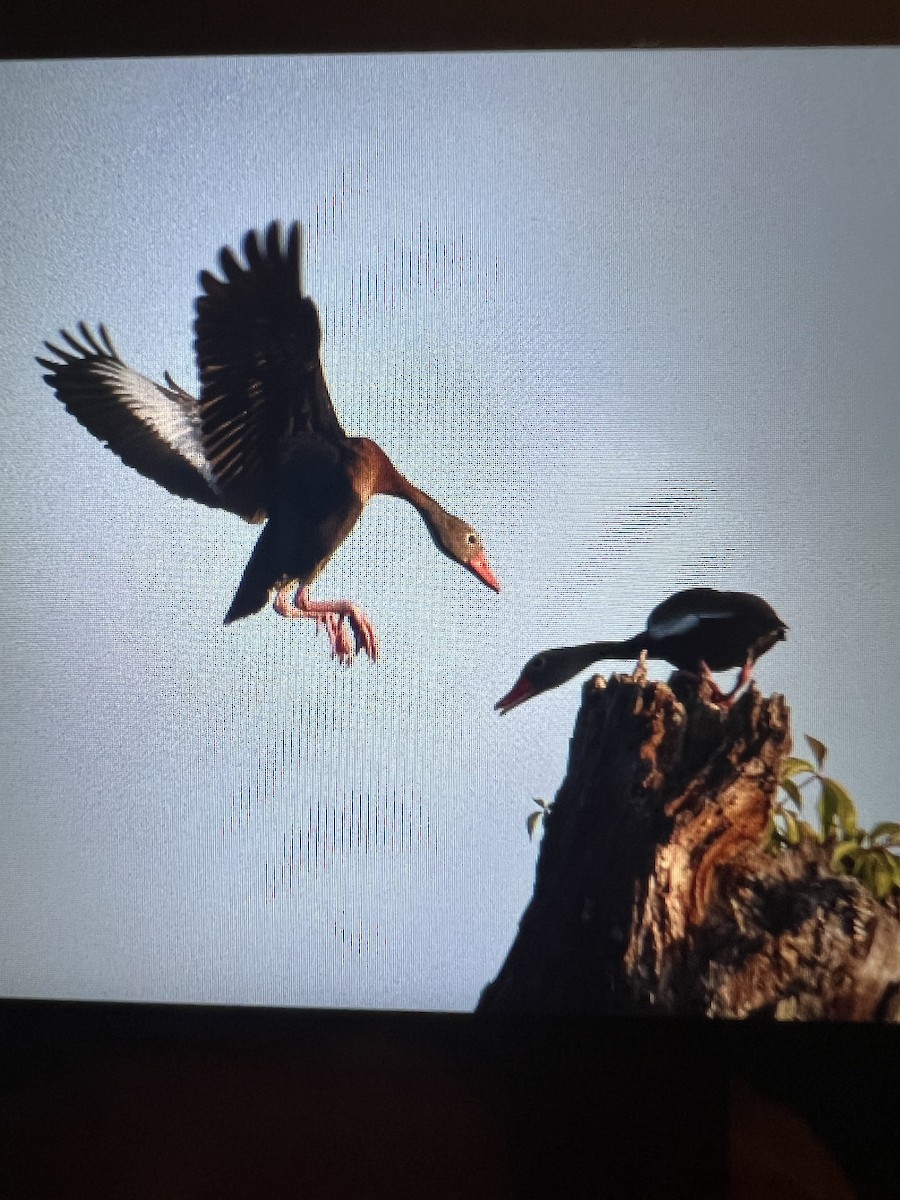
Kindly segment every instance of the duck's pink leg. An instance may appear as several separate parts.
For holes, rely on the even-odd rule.
[[[731,706],[744,686],[751,680],[753,672],[753,662],[749,658],[742,668],[736,684],[730,692],[724,694],[713,678],[711,670],[705,662],[701,661],[700,665],[702,678],[706,680],[711,687],[713,702],[726,709]]]
[[[349,601],[339,600],[328,600],[314,601],[309,598],[308,588],[298,588],[292,601],[293,585],[279,589],[273,604],[275,611],[287,618],[309,618],[325,629],[331,643],[333,654],[343,665],[351,665],[357,650],[363,650],[374,662],[378,658],[380,649],[377,635],[373,625],[361,608]]]

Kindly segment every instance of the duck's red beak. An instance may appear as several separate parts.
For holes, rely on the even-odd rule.
[[[478,555],[469,560],[467,568],[489,587],[499,594],[501,589],[500,584],[490,567],[488,561],[485,551],[481,550]]]
[[[513,708],[529,699],[536,694],[536,688],[526,677],[521,677],[510,691],[493,706],[504,715]]]

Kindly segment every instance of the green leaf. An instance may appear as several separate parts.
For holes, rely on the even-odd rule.
[[[816,762],[818,770],[822,769],[828,752],[825,744],[810,735],[805,734],[805,739],[813,752]]]
[[[813,842],[819,841],[820,839],[816,830],[806,821],[801,819],[799,822],[799,826],[803,837]]]
[[[855,859],[853,873],[871,892],[875,893],[875,864],[870,852],[864,852]]]
[[[797,784],[791,778],[782,778],[780,785],[781,787],[789,797],[799,811],[802,811],[803,803],[803,797]]]
[[[831,858],[831,870],[840,873],[852,872],[853,864],[861,848],[857,840],[851,839],[840,842],[835,848]],[[846,859],[847,865],[842,865]]]
[[[900,857],[889,852],[885,852],[888,860],[894,881],[894,887],[900,890]]]
[[[527,819],[527,826],[529,838],[533,840],[537,828],[543,818],[543,812],[537,811],[530,814]]]
[[[900,822],[886,821],[878,824],[872,829],[869,835],[873,842],[881,838],[886,838],[887,844],[892,845],[896,845],[900,844]]]
[[[827,805],[828,811],[833,811],[837,819],[840,828],[844,837],[851,837],[856,836],[858,828],[858,817],[856,807],[851,797],[843,787],[835,781],[829,778],[823,778],[822,782],[823,792],[823,805]]]
[[[781,780],[792,778],[797,775],[806,773],[816,775],[816,769],[811,763],[804,759],[789,756],[782,759],[781,768]]]
[[[785,831],[784,835],[785,839],[789,845],[795,846],[799,844],[801,840],[801,834],[799,824],[796,817],[790,811],[786,811],[782,814],[785,825]]]
[[[884,900],[893,889],[894,885],[893,873],[889,864],[881,858],[877,857],[874,863],[874,890],[877,899]]]
[[[878,898],[882,899],[899,886],[895,876],[897,859],[887,849],[880,849],[870,852],[875,856],[878,866],[878,871],[887,881],[887,890]]]
[[[837,815],[837,794],[826,785],[831,782],[824,779],[817,806],[822,837],[827,840],[832,835]]]

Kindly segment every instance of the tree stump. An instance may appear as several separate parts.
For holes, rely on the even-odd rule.
[[[783,696],[763,697],[754,683],[727,712],[707,701],[705,686],[676,672],[668,684],[648,682],[641,668],[633,674],[588,681],[572,739],[566,777],[545,818],[534,891],[503,967],[481,996],[477,1011],[870,1020],[900,1020],[900,926],[896,904],[878,902],[855,878],[831,871],[828,849],[811,843],[774,856],[763,845],[777,791],[781,760],[791,748],[790,713]]]

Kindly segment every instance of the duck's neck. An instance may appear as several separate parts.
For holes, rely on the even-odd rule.
[[[610,659],[627,659],[638,656],[644,647],[643,634],[623,641],[606,641],[594,642],[567,647],[557,652],[566,664],[567,669],[571,669],[570,678],[597,662]]]
[[[431,530],[447,511],[433,498],[406,478],[393,464],[386,453],[371,439],[359,438],[353,440],[361,457],[362,467],[358,477],[358,489],[365,504],[372,495],[380,494],[392,496],[406,500],[418,511]]]

